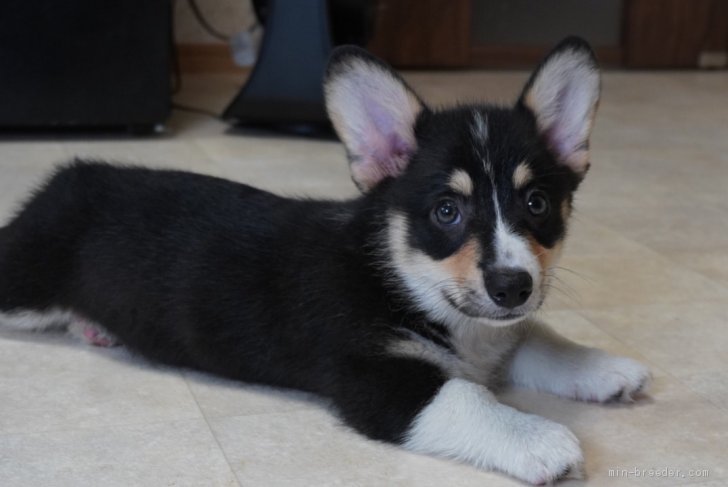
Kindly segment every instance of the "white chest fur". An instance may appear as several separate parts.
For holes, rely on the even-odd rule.
[[[461,378],[488,386],[496,381],[505,361],[509,359],[512,352],[519,340],[519,327],[514,326],[499,328],[465,325],[451,330],[450,339],[452,351],[411,331],[408,337],[390,343],[389,352],[395,355],[427,361],[443,369],[450,378]]]
[[[503,368],[504,362],[508,360],[519,338],[516,327],[495,328],[487,326],[465,326],[452,331],[451,340],[460,364],[460,373],[456,376],[488,386],[498,379],[497,375]]]

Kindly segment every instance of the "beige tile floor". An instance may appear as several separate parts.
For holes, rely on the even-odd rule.
[[[507,392],[503,400],[569,425],[583,441],[589,485],[728,485],[728,150],[728,73],[617,73],[605,74],[603,99],[593,141],[593,167],[580,193],[560,285],[542,315],[558,329],[581,342],[638,358],[651,366],[656,377],[650,397],[632,406],[602,406],[576,403],[523,391]],[[0,486],[120,486],[295,485],[420,486],[521,485],[513,480],[446,461],[417,456],[360,437],[342,426],[322,402],[304,395],[239,384],[196,373],[156,367],[126,354],[123,349],[92,349],[67,338],[1,332],[0,337]],[[15,205],[54,163],[75,156],[91,156],[158,166],[184,168],[243,181],[286,194],[345,197],[355,193],[338,143],[257,135],[226,134],[226,124],[198,115],[176,111],[165,136],[153,138],[91,137],[0,138],[0,219],[7,219]],[[512,100],[525,73],[411,73],[406,76],[433,104],[472,99]],[[220,110],[242,80],[227,76],[187,77],[179,102]],[[681,469],[681,475],[609,477],[612,470]],[[689,469],[707,469],[707,476],[691,477]]]

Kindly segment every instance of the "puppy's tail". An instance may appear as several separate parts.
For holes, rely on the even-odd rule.
[[[43,310],[17,309],[6,311],[0,309],[0,329],[8,329],[28,331],[41,331],[51,329],[67,328],[69,324],[73,321],[73,315],[70,311],[66,311],[58,309]]]

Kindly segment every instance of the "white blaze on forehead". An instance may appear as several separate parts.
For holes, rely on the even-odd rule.
[[[448,185],[452,190],[465,196],[470,196],[473,192],[473,182],[467,172],[461,169],[456,169],[451,175]]]
[[[471,133],[475,141],[484,144],[488,141],[489,134],[488,133],[488,129],[485,118],[482,113],[478,111],[473,111],[473,122],[471,126]]]
[[[534,288],[538,288],[540,281],[540,268],[537,256],[533,252],[528,240],[522,236],[514,232],[509,224],[504,220],[498,200],[496,187],[494,185],[493,190],[493,199],[496,216],[496,223],[494,243],[496,259],[493,265],[498,268],[513,268],[522,269],[528,272],[533,280]]]
[[[479,111],[473,111],[473,121],[471,125],[471,133],[473,140],[473,148],[477,157],[481,159],[485,173],[490,176],[492,173],[492,167],[488,157],[487,156],[487,145],[489,135],[486,117]]]
[[[515,188],[519,189],[523,187],[529,183],[533,178],[533,173],[528,165],[525,161],[518,164],[513,174],[513,183]]]

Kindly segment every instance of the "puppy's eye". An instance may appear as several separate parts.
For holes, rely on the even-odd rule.
[[[540,217],[546,217],[550,211],[550,204],[545,192],[538,190],[534,190],[529,192],[527,196],[526,203],[529,211],[533,216]]]
[[[461,221],[461,214],[456,202],[450,199],[446,199],[439,202],[433,210],[433,218],[439,223],[443,225],[455,225]]]

